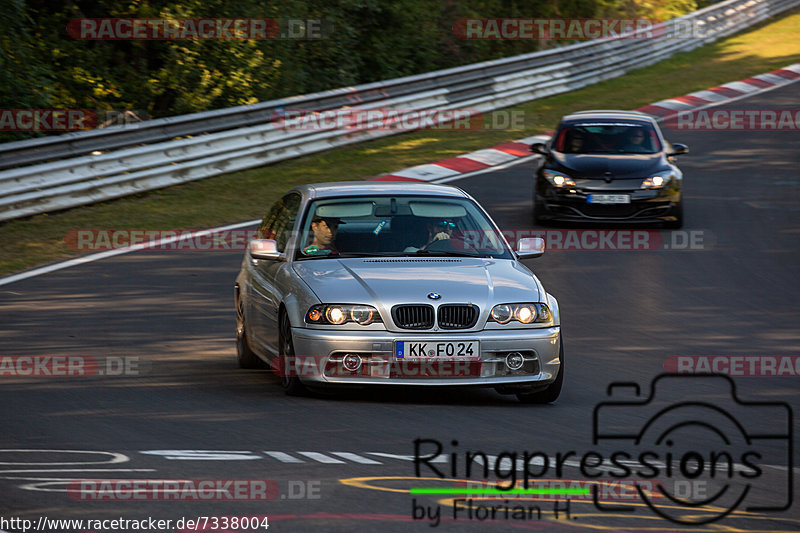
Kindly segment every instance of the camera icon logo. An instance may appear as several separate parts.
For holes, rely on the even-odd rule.
[[[636,489],[643,505],[611,505],[600,502],[594,490],[594,505],[599,511],[617,513],[635,513],[639,509],[648,508],[657,515],[674,523],[689,525],[701,525],[718,521],[734,513],[773,513],[788,510],[793,500],[793,419],[791,406],[784,402],[745,402],[737,398],[735,384],[729,376],[708,374],[661,374],[651,382],[649,397],[642,399],[639,384],[627,382],[612,383],[606,392],[614,399],[597,404],[593,413],[593,445],[614,446],[614,451],[606,452],[613,477],[634,477],[655,482],[656,492],[649,492],[637,484]],[[616,399],[622,388],[634,388],[637,399]],[[690,399],[702,391],[703,400]]]

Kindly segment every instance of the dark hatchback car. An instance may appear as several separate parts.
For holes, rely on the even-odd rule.
[[[689,152],[687,146],[665,140],[655,120],[650,116],[639,112],[603,110],[579,112],[563,117],[552,139],[547,144],[536,143],[531,146],[531,151],[544,156],[537,171],[534,192],[534,219],[538,224],[550,221],[661,223],[668,228],[680,228],[683,222],[682,187],[682,173],[675,163],[675,156]]]

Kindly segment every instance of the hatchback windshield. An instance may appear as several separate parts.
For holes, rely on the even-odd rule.
[[[639,123],[617,122],[587,122],[583,123],[570,124],[559,131],[554,144],[554,149],[559,152],[576,154],[585,153],[658,153],[661,149],[661,144],[655,131],[651,126]]]
[[[512,255],[502,237],[482,211],[472,202],[466,199],[419,196],[372,196],[328,199],[311,202],[301,228],[301,239],[297,259],[333,257],[386,256],[456,256],[487,257],[511,259]]]

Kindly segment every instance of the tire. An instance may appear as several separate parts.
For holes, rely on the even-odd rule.
[[[668,222],[664,224],[666,229],[679,229],[683,227],[683,202],[681,202],[678,207],[674,214],[677,220]]]
[[[281,312],[280,316],[279,345],[280,368],[282,369],[281,376],[281,385],[287,395],[292,396],[302,396],[307,394],[308,390],[297,376],[290,376],[288,370],[292,365],[288,365],[287,358],[295,355],[291,330],[291,326],[286,312]]]
[[[236,343],[237,359],[241,368],[248,369],[261,368],[262,362],[250,348],[247,340],[245,320],[241,301],[237,301],[236,324]]]
[[[543,390],[531,393],[520,393],[516,394],[519,401],[526,404],[543,404],[555,402],[561,392],[563,384],[565,368],[564,362],[563,339],[560,344],[559,358],[561,363],[558,375],[553,383]]]

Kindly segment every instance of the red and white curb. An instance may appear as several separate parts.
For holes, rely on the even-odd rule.
[[[531,155],[529,148],[531,143],[549,141],[550,135],[537,135],[433,163],[420,165],[396,171],[372,179],[378,181],[417,181],[443,183],[463,178],[486,170],[509,166],[538,156]],[[660,122],[681,112],[715,106],[727,103],[794,82],[800,79],[800,62],[786,67],[767,73],[678,97],[659,101],[634,110],[653,116]]]

